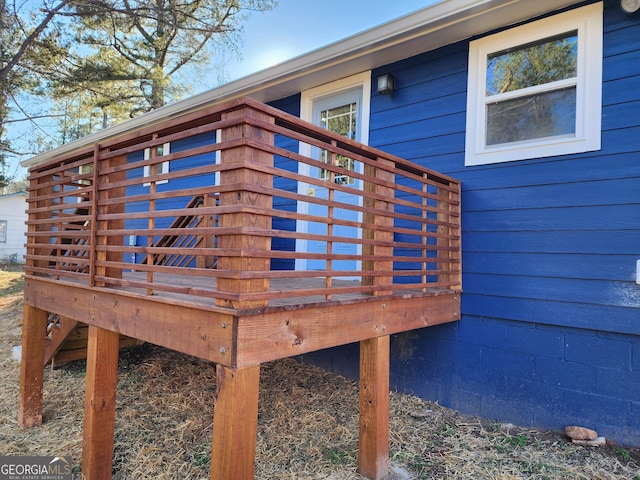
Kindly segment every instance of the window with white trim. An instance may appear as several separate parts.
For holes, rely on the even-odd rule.
[[[156,152],[155,157],[165,156],[170,154],[170,141],[161,145],[155,146]],[[160,164],[156,174],[164,174],[169,173],[169,161],[165,161]],[[151,170],[150,166],[144,166],[143,176],[148,178],[151,174]],[[151,149],[147,147],[144,151],[144,159],[147,160],[151,158]],[[161,180],[156,182],[156,185],[168,183],[168,180]],[[146,186],[151,186],[148,182],[143,185]]]
[[[602,29],[602,3],[595,3],[470,42],[465,165],[470,166],[599,150],[601,139]]]
[[[0,220],[0,243],[6,243],[7,241],[7,229],[8,221],[6,220]]]

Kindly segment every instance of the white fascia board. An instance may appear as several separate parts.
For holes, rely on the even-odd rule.
[[[425,8],[308,53],[170,105],[158,109],[141,116],[87,136],[36,156],[21,163],[22,167],[34,166],[54,158],[127,133],[201,108],[242,96],[247,96],[266,102],[282,98],[325,83],[391,63],[505,26],[575,4],[576,0],[539,0],[533,1],[511,0],[444,0]]]

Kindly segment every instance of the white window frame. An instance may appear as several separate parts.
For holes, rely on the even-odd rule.
[[[160,174],[165,174],[169,173],[170,163],[169,161],[165,161],[160,164],[161,168]],[[166,156],[170,154],[170,142],[163,143],[163,152],[162,156]],[[149,160],[151,157],[151,148],[145,148],[144,153],[144,160]],[[144,166],[143,177],[145,178],[150,176],[150,166],[146,165],[148,166]],[[156,185],[168,183],[168,180],[161,180],[156,182],[155,181]],[[151,182],[145,182],[143,185],[146,187],[150,186]]]
[[[7,243],[8,229],[8,220],[0,220],[0,243]]]
[[[603,27],[603,4],[599,2],[514,28],[470,42],[468,84],[465,165],[470,166],[491,164],[519,160],[554,156],[600,150],[601,141]],[[578,42],[576,86],[576,134],[556,136],[490,146],[486,146],[486,81],[487,59],[490,54],[577,30]],[[522,96],[539,91],[540,87],[535,86],[519,91]]]

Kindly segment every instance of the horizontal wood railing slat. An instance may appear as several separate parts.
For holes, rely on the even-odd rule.
[[[278,110],[246,98],[189,113],[60,157],[30,168],[26,274],[80,282],[93,282],[106,288],[134,288],[154,292],[237,301],[265,300],[350,294],[369,295],[381,292],[406,292],[460,288],[460,183],[455,179],[378,150],[341,137]],[[323,287],[305,287],[257,292],[248,291],[228,292],[218,290],[217,280],[309,281],[324,278]],[[297,148],[299,143],[328,151],[331,158],[347,157],[358,167],[353,170],[303,155]],[[221,269],[220,259],[253,259],[269,266],[248,270]],[[321,169],[332,179],[350,178],[354,184],[342,184],[306,174],[298,167],[304,163],[306,170]],[[259,238],[259,248],[235,242],[218,244],[220,238]],[[295,262],[323,261],[324,270],[295,270]],[[154,154],[145,159],[144,150],[158,147],[171,142],[171,152],[166,155]],[[198,287],[172,284],[168,277],[204,280]],[[308,189],[330,189],[327,197],[307,195]],[[248,154],[228,156],[231,161],[218,163],[219,155],[240,151]],[[308,251],[300,247],[313,241],[325,249]],[[186,203],[195,197],[204,199],[197,209]],[[303,224],[322,226],[317,232],[300,229]],[[338,285],[346,277],[354,279],[354,286]],[[246,219],[244,224],[228,224],[233,217]],[[318,207],[318,214],[302,209],[301,205]],[[348,245],[357,247],[356,254],[342,252]],[[343,267],[346,260],[356,260],[358,267]],[[252,219],[269,218],[270,222],[254,225]],[[353,196],[353,203],[344,203],[340,195]],[[217,135],[224,130],[250,134]],[[224,176],[225,181],[215,185],[213,177]],[[170,162],[169,172],[162,172],[162,163]],[[136,160],[114,161],[136,154]],[[341,218],[344,211],[352,212],[352,218]],[[152,174],[145,177],[141,173],[146,166]],[[185,149],[172,147],[185,141]],[[154,261],[139,263],[149,255]],[[243,261],[227,265],[252,265]],[[131,274],[146,278],[124,278]],[[96,272],[90,281],[89,268]],[[354,188],[359,182],[367,188]],[[271,154],[273,162],[264,161]]]

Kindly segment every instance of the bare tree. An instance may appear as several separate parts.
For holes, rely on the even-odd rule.
[[[56,36],[54,27],[55,19],[69,6],[70,0],[60,0],[51,6],[44,0],[38,11],[30,11],[28,15],[22,15],[16,3],[7,4],[6,0],[0,0],[0,167],[3,171],[0,175],[0,184],[4,185],[11,180],[13,173],[6,171],[7,159],[29,153],[26,146],[15,147],[9,136],[10,127],[21,122],[35,122],[44,116],[29,111],[19,103],[18,97],[25,91],[35,90],[40,84],[40,79],[32,75],[38,64],[56,63],[64,52],[64,48],[55,40]]]
[[[75,5],[72,13],[77,20],[77,43],[90,48],[91,54],[75,59],[75,65],[58,84],[62,91],[92,90],[106,83],[122,87],[114,89],[102,99],[103,103],[127,101],[136,103],[137,109],[133,114],[155,109],[184,95],[187,82],[174,80],[185,66],[193,68],[209,64],[211,58],[221,50],[236,48],[243,21],[251,11],[267,11],[275,6],[274,0],[181,0],[89,0]]]
[[[186,66],[192,72],[211,64],[211,59],[222,51],[237,51],[242,24],[250,13],[270,10],[276,6],[274,0],[42,0],[38,9],[20,12],[16,4],[0,0],[0,163],[6,154],[18,155],[7,140],[7,126],[12,122],[30,120],[39,128],[35,117],[57,116],[61,119],[56,139],[50,138],[45,142],[48,147],[75,139],[110,124],[162,106],[187,94],[199,75],[183,75]],[[39,95],[44,101],[30,102],[28,107],[20,106],[19,95]],[[41,115],[29,108],[34,105],[52,102],[54,106]],[[42,136],[51,134],[42,129]]]

